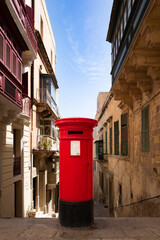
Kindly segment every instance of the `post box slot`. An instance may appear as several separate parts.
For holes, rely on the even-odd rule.
[[[68,134],[83,134],[83,131],[68,131]]]

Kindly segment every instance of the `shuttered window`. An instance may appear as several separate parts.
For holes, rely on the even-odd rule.
[[[110,154],[112,154],[112,126],[110,129]]]
[[[107,130],[106,133],[106,154],[108,153],[107,149],[108,151],[107,146]]]
[[[142,152],[148,152],[149,150],[149,106],[145,107],[142,111]]]
[[[115,121],[117,122],[114,122],[114,154],[117,155],[119,154],[119,121]]]
[[[9,69],[10,67],[10,48],[8,44],[6,44],[6,64]]]
[[[0,34],[0,59],[3,60],[3,38]]]
[[[14,53],[13,54],[13,72],[15,76],[16,74],[16,57]]]
[[[122,114],[121,117],[121,155],[128,155],[128,129],[127,112],[126,114]]]
[[[21,64],[18,60],[18,78],[21,82]]]
[[[100,160],[103,160],[103,140],[100,140],[96,141],[96,158]]]

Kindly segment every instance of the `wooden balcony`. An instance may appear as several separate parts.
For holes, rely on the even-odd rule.
[[[130,45],[130,47],[125,54],[123,64],[119,65],[119,69],[114,79],[114,72],[112,71],[114,83],[112,87],[112,91],[115,100],[121,100],[123,104],[127,105],[131,108],[134,108],[134,106],[140,106],[145,99],[150,99],[154,95],[158,94],[160,87],[160,69],[159,65],[160,57],[160,32],[159,27],[160,17],[159,13],[160,9],[160,4],[156,1],[152,1],[149,6],[143,17],[143,19],[140,23],[138,28],[133,40]]]
[[[12,17],[16,24],[27,47],[26,51],[23,52],[23,64],[26,65],[30,62],[34,60],[36,58],[37,50],[37,39],[34,32],[33,26],[33,22],[31,18],[32,15],[29,16],[27,12],[28,12],[27,8],[24,1],[22,0],[6,0],[6,4],[12,16]]]

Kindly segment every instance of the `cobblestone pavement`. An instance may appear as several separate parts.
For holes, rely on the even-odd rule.
[[[150,240],[155,239],[160,239],[160,218],[114,218],[106,217],[107,210],[102,206],[97,205],[95,209],[95,221],[94,225],[89,228],[77,229],[66,228],[59,225],[58,219],[54,218],[46,218],[48,219],[40,218],[29,218],[23,219],[19,218],[7,219],[0,219],[0,240],[52,240],[50,239],[59,240],[63,240],[67,239],[74,240],[108,240],[112,239],[117,240],[142,240],[146,239]],[[104,212],[104,216],[102,216]]]

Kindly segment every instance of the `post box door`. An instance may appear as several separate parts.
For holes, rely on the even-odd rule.
[[[60,161],[60,197],[62,200],[71,201],[84,201],[89,200],[93,198],[93,183],[92,176],[93,178],[92,168],[93,170],[92,163],[92,142],[91,140],[87,140],[83,139],[85,140],[61,140],[60,145],[61,152]]]

